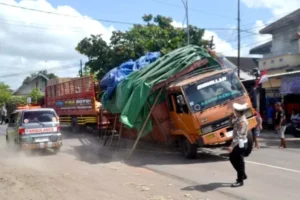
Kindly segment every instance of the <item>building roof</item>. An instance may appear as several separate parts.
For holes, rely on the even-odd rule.
[[[48,77],[42,74],[39,74],[35,76],[31,78],[32,79],[28,82],[31,82],[38,78],[38,77],[42,77],[43,78],[47,81],[49,80]],[[16,91],[13,92],[13,96],[14,95],[18,94],[21,90],[25,88],[27,84],[23,84],[23,85],[19,87]]]
[[[275,30],[283,27],[289,25],[291,25],[291,23],[295,23],[299,24],[300,22],[299,17],[300,19],[300,9],[298,9],[293,12],[267,26],[261,30],[260,31],[261,34],[269,34],[273,32]]]
[[[240,69],[245,72],[248,73],[250,73],[253,69],[258,68],[258,58],[245,57],[241,57],[240,60]],[[238,61],[237,57],[226,57],[227,59],[235,65],[237,66],[237,59]]]
[[[251,49],[249,53],[252,54],[266,54],[271,52],[272,45],[272,41],[268,41],[270,42],[267,42]]]

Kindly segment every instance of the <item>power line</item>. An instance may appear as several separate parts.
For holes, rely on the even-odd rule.
[[[139,23],[126,22],[122,21],[111,20],[103,19],[99,19],[87,18],[83,16],[78,16],[70,15],[54,12],[42,10],[36,9],[20,6],[9,4],[1,2],[0,1],[0,5],[16,8],[26,10],[37,12],[49,14],[54,15],[68,17],[76,18],[80,18],[86,20],[93,20],[103,22],[114,23],[121,24],[134,25]]]
[[[2,75],[0,75],[0,78],[5,78],[13,76],[17,76],[22,75],[34,73],[41,71],[42,70],[37,70],[33,71],[23,72],[18,73],[14,73]],[[76,64],[78,65],[69,66],[71,65],[60,66],[54,67],[47,69],[47,71],[58,70],[65,69],[76,68],[77,68],[81,65]]]
[[[42,29],[51,30],[66,30],[66,28],[71,28],[67,30],[71,30],[73,32],[84,32],[84,29],[79,27],[63,26],[53,26],[50,24],[43,24],[35,23],[25,24],[26,22],[23,21],[13,20],[6,19],[0,18],[0,24],[6,24],[19,26],[26,27]],[[205,27],[200,29],[211,30],[227,31],[230,30],[237,30],[235,29],[229,28],[225,28],[209,27]],[[48,26],[38,26],[41,25],[50,25],[50,27]],[[17,24],[15,23],[8,23],[11,22],[17,22]],[[24,24],[20,24],[21,23],[22,23]],[[73,29],[75,30],[72,30]]]
[[[212,15],[224,18],[224,17],[227,18],[234,19],[234,17],[232,17],[216,13],[207,12],[207,10],[202,10],[191,8],[188,9],[191,11],[196,12],[201,14]],[[158,3],[167,5],[178,8],[182,9],[182,6],[175,4],[171,3],[158,0],[151,0]]]

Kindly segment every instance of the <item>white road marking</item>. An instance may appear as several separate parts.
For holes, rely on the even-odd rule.
[[[263,166],[272,168],[282,170],[291,172],[300,173],[300,171],[298,170],[291,169],[277,166],[265,164],[264,163],[260,163],[251,161],[246,161],[244,162],[249,163],[251,164]]]
[[[244,160],[246,161],[244,162],[251,164],[258,165],[271,168],[280,170],[292,172],[296,173],[300,173],[300,170],[296,170],[282,167],[271,165],[257,162],[251,161]],[[220,157],[225,159],[229,159],[229,157],[220,155],[219,154],[215,154],[211,152],[207,152],[209,151],[203,153],[208,153],[208,154]]]

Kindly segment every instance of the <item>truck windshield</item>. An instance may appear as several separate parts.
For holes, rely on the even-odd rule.
[[[210,77],[188,85],[184,86],[184,90],[186,95],[189,102],[188,102],[193,112],[197,112],[219,104],[222,104],[228,101],[243,95],[245,91],[241,84],[240,80],[236,76],[234,72],[230,72],[228,73],[223,73],[216,76]]]

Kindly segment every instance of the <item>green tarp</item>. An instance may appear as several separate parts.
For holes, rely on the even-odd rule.
[[[139,71],[136,71],[130,74],[126,79],[119,83],[112,97],[108,100],[104,100],[105,94],[103,94],[102,99],[103,108],[112,113],[121,113],[121,122],[130,128],[136,128],[140,130],[150,110],[149,106],[153,104],[155,98],[159,92],[157,91],[151,94],[152,87],[161,82],[164,81],[185,69],[195,62],[202,59],[208,59],[209,63],[209,66],[215,66],[217,70],[221,68],[220,64],[203,48],[196,46],[191,45],[177,49],[167,54]],[[142,135],[144,135],[152,130],[151,120],[150,119]],[[157,103],[161,103],[165,98],[164,91]]]

